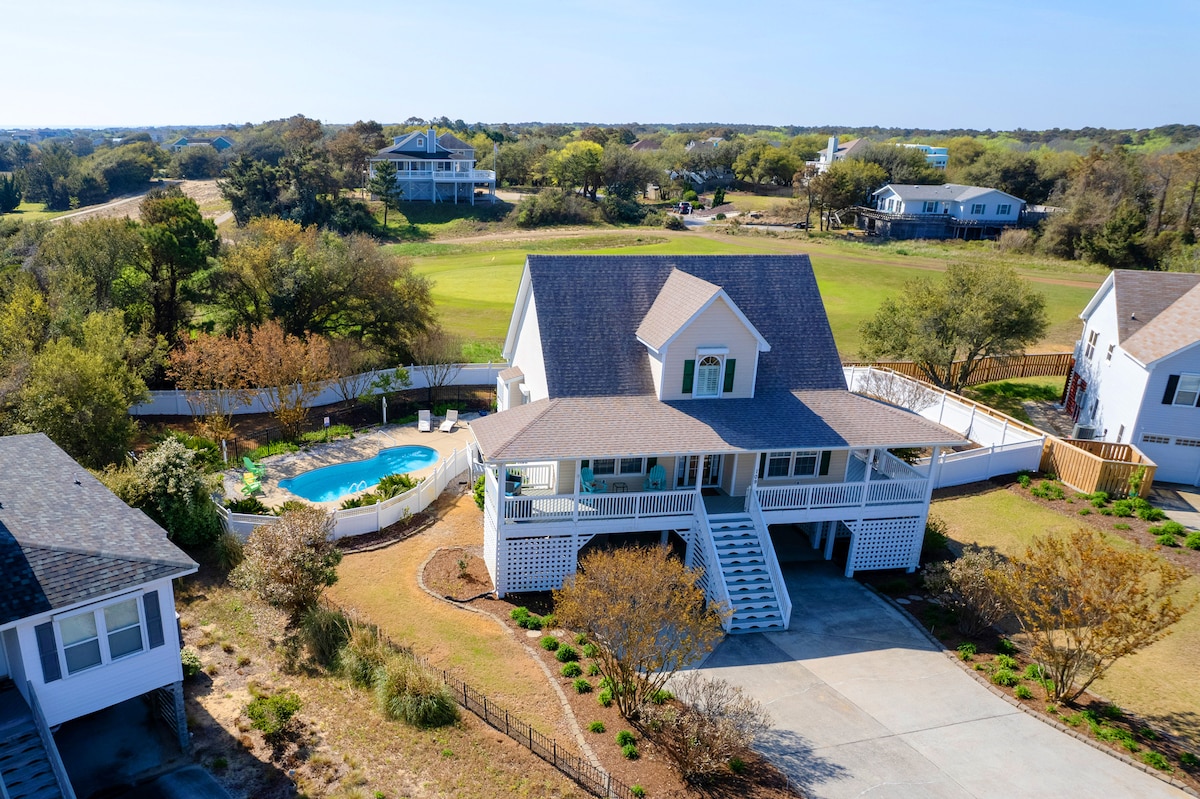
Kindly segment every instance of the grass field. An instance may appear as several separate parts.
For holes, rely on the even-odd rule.
[[[413,256],[416,270],[433,280],[433,298],[445,326],[470,340],[499,343],[506,333],[525,256],[529,252],[672,255],[809,252],[839,350],[846,358],[856,358],[860,345],[859,327],[886,297],[894,295],[912,278],[933,278],[953,258],[915,257],[828,240],[744,235],[722,237],[634,230],[563,238],[531,236],[528,240],[491,240],[474,243],[416,243],[391,246],[392,252]],[[1060,275],[1041,262],[1032,262],[1021,270],[1045,296],[1052,327],[1038,348],[1049,351],[1069,349],[1078,337],[1078,315],[1103,278],[1098,270]]]
[[[69,212],[70,211],[47,211],[44,203],[34,203],[22,202],[16,210],[5,216],[24,222],[43,221],[55,218]]]
[[[1200,746],[1200,676],[1195,667],[1196,653],[1200,652],[1200,607],[1195,607],[1176,625],[1165,639],[1117,663],[1095,686],[1096,692],[1152,721],[1189,738],[1195,746]],[[948,521],[951,538],[960,543],[970,542],[995,547],[1005,554],[1020,555],[1035,535],[1063,535],[1085,525],[1001,488],[995,488],[977,494],[934,501],[930,511]],[[1200,578],[1192,577],[1185,585],[1185,596],[1195,596],[1200,590]],[[1121,539],[1109,538],[1120,546],[1132,546]]]
[[[1057,402],[1061,397],[1066,377],[1031,377],[1018,378],[979,385],[965,390],[964,395],[1027,423],[1031,421],[1023,406],[1025,401]]]

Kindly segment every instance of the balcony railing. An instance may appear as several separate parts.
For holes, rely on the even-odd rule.
[[[866,483],[820,484],[770,487],[759,486],[755,489],[762,511],[802,510],[899,504],[924,503],[927,482],[925,478],[899,480],[878,480]]]
[[[504,497],[504,518],[506,524],[513,523],[570,521],[594,521],[616,519],[635,519],[689,515],[693,513],[697,496],[694,490],[683,491],[593,494],[580,495],[577,503],[574,495],[520,496]]]
[[[495,172],[491,170],[417,170],[405,171],[397,171],[397,181],[414,180],[423,180],[477,182],[493,182],[495,178]]]

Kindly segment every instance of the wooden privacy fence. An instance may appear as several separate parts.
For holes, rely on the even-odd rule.
[[[1048,436],[1043,451],[1040,467],[1043,472],[1055,474],[1064,484],[1084,493],[1103,491],[1117,497],[1127,496],[1131,493],[1130,477],[1140,469],[1144,469],[1138,496],[1145,497],[1149,495],[1157,465],[1134,446],[1100,441],[1080,440],[1065,440]]]
[[[627,784],[590,762],[572,747],[560,743],[555,739],[540,732],[514,715],[505,707],[474,687],[433,664],[407,647],[396,644],[380,630],[375,628],[380,640],[393,651],[402,652],[440,678],[450,690],[456,703],[554,767],[590,794],[605,799],[635,799],[636,795]],[[350,619],[355,619],[358,614],[343,609],[325,596],[322,600],[324,605]]]
[[[1026,355],[1006,357],[995,357],[980,359],[966,384],[974,385],[1001,380],[1029,377],[1069,375],[1074,362],[1074,356],[1070,353]],[[914,362],[877,362],[872,364],[863,362],[843,362],[843,366],[871,366],[888,369],[911,378],[927,382],[927,376]],[[954,361],[951,373],[955,378],[965,361]]]

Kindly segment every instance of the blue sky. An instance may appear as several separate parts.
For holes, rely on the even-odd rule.
[[[0,87],[0,127],[169,125],[259,122],[299,113],[333,123],[443,116],[474,122],[699,122],[947,128],[1151,127],[1172,122],[1200,123],[1196,34],[1200,31],[1200,1],[1156,0],[1119,4],[1110,0],[962,0],[936,4],[894,0],[846,0],[840,3],[775,0],[659,0],[527,0],[424,2],[320,0],[0,0],[0,36],[5,54]]]

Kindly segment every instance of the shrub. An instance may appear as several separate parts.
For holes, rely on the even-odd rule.
[[[576,644],[582,646],[587,644],[587,637],[585,633],[577,633],[574,640]]]
[[[1162,534],[1157,536],[1155,540],[1158,545],[1168,547],[1178,547],[1179,543],[1175,536],[1168,534]]]
[[[1015,698],[1027,700],[1033,698],[1033,692],[1027,685],[1017,685],[1014,692]]]
[[[593,686],[586,678],[580,677],[573,681],[573,687],[577,694],[583,694],[592,692]]]
[[[354,508],[365,507],[376,504],[381,501],[381,497],[373,492],[367,492],[356,497],[352,497],[345,500],[341,503],[341,509],[350,509]]]
[[[376,673],[387,658],[387,650],[374,627],[355,623],[350,628],[347,642],[339,652],[338,661],[341,673],[354,684],[360,687],[369,687],[373,685]]]
[[[190,646],[184,646],[180,652],[180,656],[184,678],[191,678],[200,672],[202,668],[202,664],[199,652],[194,648]]]
[[[1065,498],[1065,494],[1061,485],[1057,483],[1046,480],[1042,480],[1030,490],[1034,496],[1048,500],[1060,500]]]
[[[588,665],[586,673],[590,676],[600,676],[601,670],[599,664],[593,662]]]
[[[1002,638],[998,640],[997,647],[997,652],[1001,654],[1012,655],[1016,654],[1018,648],[1009,638]]]
[[[1024,678],[1039,681],[1045,678],[1045,672],[1042,666],[1038,664],[1029,664],[1026,668],[1023,673]]]
[[[635,797],[639,799],[646,796],[646,791],[640,784],[635,784],[630,787],[630,793]]]
[[[557,626],[557,619],[553,613],[550,613],[540,617],[540,621],[543,627],[548,629]]]
[[[594,658],[598,656],[600,651],[598,646],[593,643],[585,643],[582,647],[582,653],[585,657]]]
[[[253,728],[259,730],[268,741],[275,741],[284,737],[291,727],[291,721],[301,706],[301,700],[294,692],[285,691],[275,694],[255,697],[244,709],[251,722]]]
[[[1086,496],[1093,506],[1098,508],[1106,506],[1110,502],[1111,496],[1106,492],[1102,491],[1098,491]]]
[[[405,654],[390,655],[376,674],[375,688],[376,702],[385,716],[421,728],[439,727],[454,723],[458,718],[458,709],[449,689],[437,675]]]
[[[922,556],[927,557],[944,549],[949,541],[948,530],[948,525],[944,519],[931,514],[927,517],[922,545]]]
[[[323,589],[337,581],[336,568],[341,559],[341,552],[330,539],[333,521],[331,516],[322,509],[313,507],[285,514],[278,522],[256,527],[250,534],[244,548],[245,559],[230,575],[230,582],[236,586],[252,591],[269,604],[287,611],[294,620],[305,610],[315,605]]]
[[[997,668],[991,675],[990,679],[995,685],[1011,687],[1019,684],[1019,678],[1011,669],[1005,668]]]
[[[1127,499],[1123,499],[1115,501],[1111,508],[1113,515],[1124,518],[1132,517],[1135,513],[1135,508],[1131,500]]]
[[[1137,507],[1134,512],[1138,518],[1144,521],[1160,521],[1167,518],[1165,513],[1162,509],[1150,506],[1151,507]]]
[[[660,689],[650,695],[649,700],[652,704],[661,705],[669,701],[675,697],[670,690]]]
[[[389,474],[381,479],[376,489],[376,493],[383,499],[389,499],[400,495],[416,487],[420,481],[412,478],[407,474]]]
[[[1179,760],[1180,764],[1188,768],[1195,768],[1200,765],[1200,758],[1189,752],[1184,752],[1179,755]]]
[[[730,759],[728,765],[731,771],[732,772],[739,775],[743,774],[746,770],[746,765],[744,760],[739,757],[735,756]]]
[[[1160,525],[1154,525],[1148,528],[1148,532],[1153,535],[1157,535],[1168,534],[1177,536],[1186,534],[1187,530],[1184,526],[1178,522],[1173,520],[1169,520]]]
[[[639,753],[635,744],[630,743],[621,747],[622,756],[629,760],[634,760],[639,757]]]
[[[1187,535],[1184,541],[1184,546],[1190,549],[1200,551],[1200,531],[1192,532]]]
[[[1032,479],[1029,473],[1019,473],[1017,476],[1017,480],[1018,484],[1027,489],[1031,486]]]
[[[1078,515],[1085,516],[1090,515],[1093,511],[1089,508],[1082,508],[1077,511]]]
[[[687,230],[687,226],[681,218],[673,215],[665,215],[663,219],[663,227],[668,230],[683,231]]]
[[[573,678],[581,676],[584,673],[582,667],[576,662],[569,662],[564,664],[560,670],[561,676],[568,678]]]
[[[238,499],[230,499],[225,501],[224,506],[233,513],[265,515],[269,513],[269,509],[256,497],[245,497]]]
[[[618,746],[622,746],[635,743],[636,739],[635,735],[630,730],[620,730],[615,737],[615,741]]]
[[[590,732],[599,734],[606,732],[605,724],[601,721],[593,721],[587,726]]]
[[[300,636],[312,659],[327,669],[336,665],[338,654],[349,639],[350,625],[349,621],[341,612],[317,606],[307,610],[301,618]]]
[[[484,509],[486,494],[486,481],[484,475],[480,475],[475,481],[473,488],[473,494],[476,505],[481,511]]]
[[[692,189],[687,189],[682,193],[681,198],[682,201],[697,203],[699,199],[697,192]]]
[[[974,643],[964,642],[957,647],[957,653],[961,660],[966,661],[971,660],[977,653],[977,647]]]
[[[1016,669],[1018,665],[1016,661],[1012,656],[1005,654],[999,654],[994,659],[995,665],[1000,668],[1004,668],[1012,670]]]
[[[545,635],[540,640],[540,645],[544,650],[551,651],[559,650],[560,644],[557,638],[552,635]]]
[[[571,224],[590,224],[596,220],[596,212],[594,206],[585,199],[571,192],[566,192],[556,189],[544,189],[536,195],[525,195],[518,204],[514,212],[517,227],[530,228],[550,225]]]
[[[1142,761],[1148,765],[1162,772],[1171,772],[1173,769],[1165,757],[1161,753],[1153,751],[1147,751],[1141,754]]]
[[[1008,567],[1003,557],[992,548],[981,548],[968,543],[959,558],[949,563],[944,562],[927,565],[923,571],[924,586],[941,601],[943,606],[957,612],[957,630],[966,635],[977,636],[1002,618],[1007,613],[1007,606],[1002,595],[996,589],[991,574],[1005,571]]]
[[[564,645],[557,648],[556,654],[555,656],[558,661],[564,663],[576,661],[579,659],[578,653],[571,645]]]
[[[218,567],[227,574],[237,567],[244,560],[244,546],[242,540],[235,534],[224,530],[212,544]]]
[[[611,688],[603,688],[599,693],[596,700],[604,707],[610,707],[612,703],[612,692]]]
[[[178,544],[189,545],[205,544],[215,540],[223,528],[209,495],[209,489],[202,471],[194,461],[196,453],[174,438],[168,438],[140,459],[131,470],[106,470],[100,477],[126,503],[143,511],[166,530],[170,538]]]
[[[276,516],[282,516],[291,511],[305,509],[312,506],[300,500],[287,500],[271,510],[271,513]]]

